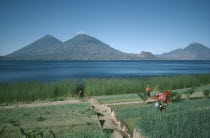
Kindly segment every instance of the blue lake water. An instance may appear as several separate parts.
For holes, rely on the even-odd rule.
[[[190,74],[199,74],[210,73],[210,60],[198,61],[160,61],[146,60],[144,61],[0,61],[0,80],[5,81],[33,80],[49,81],[53,81],[66,79],[77,78],[102,77],[139,77],[146,76],[167,75]]]

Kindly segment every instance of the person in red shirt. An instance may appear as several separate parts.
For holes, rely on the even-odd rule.
[[[81,91],[79,91],[78,93],[77,91],[77,96],[80,97],[81,95]]]
[[[149,84],[146,89],[147,95],[149,98],[150,96],[151,89]]]

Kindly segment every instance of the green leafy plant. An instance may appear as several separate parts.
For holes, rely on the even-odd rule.
[[[39,116],[37,119],[37,121],[42,121],[46,120],[46,118],[42,116]]]
[[[6,129],[6,125],[1,129],[0,134],[0,136],[2,136],[5,129]]]
[[[195,91],[195,89],[193,88],[191,88],[187,90],[183,93],[187,96],[187,99],[190,99],[190,97]]]
[[[138,93],[138,96],[142,99],[145,104],[147,103],[145,102],[148,98],[147,92],[142,92],[144,93]]]
[[[203,92],[203,95],[207,98],[208,98],[210,94],[210,90],[205,89]]]
[[[30,138],[34,138],[39,135],[43,138],[44,136],[43,132],[45,131],[41,129],[33,129],[27,132],[24,131],[23,128],[22,129],[21,127],[19,128],[23,130],[19,130],[23,132],[21,134],[26,137]]]
[[[64,101],[64,98],[62,97],[56,97],[55,99],[54,97],[52,101]]]
[[[55,138],[55,135],[52,130],[48,131],[49,130],[39,129],[33,129],[28,131],[24,130],[20,125],[19,127],[21,135],[22,136],[28,138],[36,138],[37,136],[41,136],[39,137],[44,138],[44,132],[47,131],[51,134],[53,138]]]
[[[14,126],[19,126],[19,121],[17,121],[12,119],[8,121],[11,123],[9,124],[12,124]]]
[[[174,98],[175,103],[176,102],[180,102],[182,97],[182,94],[181,93],[177,93],[175,97]]]
[[[170,94],[170,98],[171,102],[180,102],[181,100],[182,94],[177,92],[171,92]]]

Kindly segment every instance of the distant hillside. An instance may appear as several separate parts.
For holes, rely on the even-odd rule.
[[[122,52],[113,48],[109,46],[97,39],[93,37],[83,34],[81,34],[65,42],[64,43],[50,35],[46,35],[46,36],[12,53],[6,56],[6,57],[11,58],[18,60],[120,60],[137,59],[141,59],[136,55],[138,54],[130,54]]]
[[[195,43],[192,43],[185,48],[183,49],[177,49],[170,52],[161,54],[159,57],[168,59],[185,60],[205,60],[210,59],[210,48],[207,47],[201,44],[197,43],[193,42]]]
[[[143,51],[137,56],[144,59],[155,59],[156,58],[155,55],[154,56],[151,52],[147,52]]]

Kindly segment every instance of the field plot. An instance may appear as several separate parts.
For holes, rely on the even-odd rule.
[[[172,103],[167,106],[167,111],[166,113],[155,110],[154,104],[142,105],[144,104],[131,104],[122,106],[120,105],[114,105],[110,106],[117,114],[119,118],[125,122],[128,126],[131,132],[136,128],[140,129],[143,135],[149,137],[182,137],[186,138],[197,137],[210,137],[210,120],[209,116],[210,112],[210,99],[195,99],[193,100],[186,100],[182,102],[176,103]]]
[[[98,124],[98,120],[96,114],[96,112],[92,109],[90,105],[86,103],[79,103],[75,104],[70,104],[53,106],[28,108],[1,109],[0,114],[0,121],[1,131],[5,125],[6,127],[1,135],[4,137],[20,137],[21,133],[20,132],[20,127],[28,134],[38,133],[39,132],[43,132],[44,137],[53,137],[53,133],[57,137],[64,137],[79,138],[84,136],[88,138],[97,137],[105,137],[100,128]]]
[[[116,103],[125,102],[129,102],[142,101],[142,99],[140,99],[140,97],[136,94],[123,94],[119,95],[115,95],[99,96],[95,96],[94,98],[98,100],[100,103],[107,104]],[[192,98],[196,98],[203,97],[203,90],[210,90],[210,85],[205,85],[197,87],[195,89],[195,94],[194,92],[191,96]],[[185,99],[186,99],[186,95],[184,95],[184,92],[188,90],[190,88],[182,88],[184,89],[180,89],[172,90],[172,92],[176,92],[182,94],[182,98]],[[156,94],[161,93],[158,91],[154,91],[152,92],[151,93],[151,97],[155,95]]]
[[[101,96],[93,97],[96,99],[101,103],[105,104],[112,103],[127,102],[137,101],[141,100],[138,96],[137,94],[124,94],[120,95],[116,95],[106,96]]]

